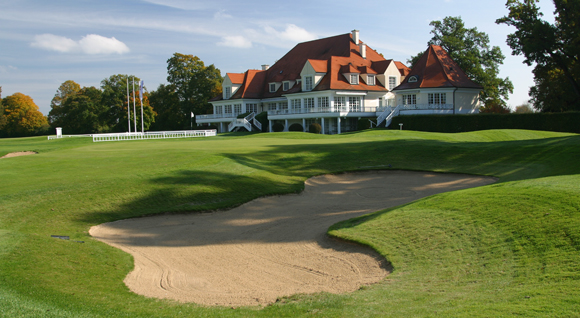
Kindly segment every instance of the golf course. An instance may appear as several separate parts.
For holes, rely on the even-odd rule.
[[[64,138],[50,141],[43,137],[0,139],[0,157],[17,152],[35,152],[22,156],[0,158],[0,317],[404,317],[576,317],[580,311],[580,135],[528,130],[488,130],[454,134],[391,130],[370,130],[333,136],[304,133],[236,133],[200,138],[92,143],[90,138]],[[260,198],[301,194],[312,177],[350,172],[363,174],[371,171],[457,174],[494,178],[492,184],[431,195],[408,203],[332,223],[326,233],[335,241],[349,241],[371,248],[387,265],[389,273],[377,282],[346,293],[298,293],[253,306],[213,306],[134,294],[124,281],[135,266],[133,255],[90,236],[90,229],[105,223],[148,216],[181,216],[218,214]]]

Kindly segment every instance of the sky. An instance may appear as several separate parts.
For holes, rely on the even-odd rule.
[[[263,64],[272,65],[298,43],[348,33],[355,29],[360,31],[360,40],[386,57],[406,63],[411,56],[426,50],[432,28],[428,23],[450,16],[461,16],[467,28],[475,28],[489,35],[491,45],[500,47],[506,58],[500,69],[500,78],[509,77],[514,85],[514,92],[509,97],[508,104],[513,108],[529,100],[528,91],[533,84],[532,67],[525,65],[521,56],[512,56],[511,49],[505,44],[507,35],[515,31],[513,27],[495,24],[495,20],[508,14],[504,0],[475,1],[471,0],[418,0],[396,1],[387,0],[349,1],[302,1],[170,0],[0,0],[0,83],[3,98],[18,92],[31,96],[43,114],[47,115],[50,110],[50,103],[60,85],[69,79],[83,86],[99,87],[102,80],[117,74],[135,75],[143,80],[148,91],[156,90],[159,85],[167,83],[167,61],[175,53],[190,54],[198,57],[207,65],[214,64],[224,77],[226,73],[242,73],[249,69],[260,69]],[[553,21],[554,6],[550,0],[541,0],[539,4],[546,20]]]

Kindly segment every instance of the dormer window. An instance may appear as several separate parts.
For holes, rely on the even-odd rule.
[[[274,83],[270,83],[269,86],[269,92],[274,93],[272,92],[276,92],[276,84]]]
[[[393,90],[396,86],[396,79],[397,81],[396,77],[392,76],[389,76],[389,90]]]
[[[290,89],[290,82],[286,82],[288,81],[284,82],[283,83],[283,91],[286,91]]]
[[[225,91],[224,98],[227,99],[231,98],[231,87],[227,86],[229,87],[225,87]]]
[[[307,91],[311,91],[313,88],[313,80],[312,76],[306,76],[304,80],[304,90]]]
[[[351,74],[350,77],[350,84],[353,85],[358,85],[359,83],[359,75],[357,74]]]
[[[408,80],[409,83],[413,83],[418,81],[418,77],[415,75],[411,76],[410,76]]]
[[[377,85],[374,83],[376,83],[375,79],[375,75],[368,75],[367,78],[367,85],[372,86]]]

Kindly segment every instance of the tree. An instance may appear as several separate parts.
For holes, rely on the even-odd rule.
[[[151,92],[149,96],[149,102],[157,114],[155,121],[150,128],[157,131],[182,129],[183,114],[181,110],[179,100],[173,85],[167,85],[161,84],[156,90]]]
[[[529,103],[524,103],[524,104],[517,106],[516,105],[515,113],[533,113],[533,110]]]
[[[6,124],[6,117],[4,114],[4,108],[2,105],[2,98],[1,96],[2,92],[2,88],[0,85],[0,133],[4,128],[4,127]]]
[[[58,121],[60,117],[64,115],[61,110],[61,106],[65,101],[68,97],[76,95],[81,89],[79,84],[71,80],[68,80],[61,84],[51,102],[51,110],[48,115],[48,120],[51,124],[54,122]]]
[[[107,110],[104,115],[104,121],[110,128],[110,130],[115,132],[128,131],[128,112],[127,107],[131,107],[131,130],[133,131],[135,115],[137,123],[137,130],[141,131],[141,107],[138,90],[140,79],[134,76],[118,74],[119,75],[113,75],[108,78],[101,81],[101,88],[103,92],[101,102]],[[144,118],[144,124],[146,130],[155,120],[155,113],[149,104],[146,91],[143,98]],[[127,79],[129,79],[129,86],[130,104],[127,106]],[[133,97],[133,81],[135,81],[135,89],[137,90]],[[133,101],[135,101],[135,105],[136,115],[133,111]]]
[[[541,19],[543,15],[537,6],[538,0],[508,0],[506,6],[509,11],[508,15],[496,20],[497,24],[504,24],[516,27],[516,32],[508,35],[507,44],[511,47],[513,55],[521,55],[525,57],[524,63],[530,66],[536,64],[533,72],[536,85],[530,89],[530,94],[535,108],[542,111],[555,111],[580,110],[580,22],[580,0],[553,0],[555,7],[555,23],[553,24]]]
[[[55,127],[62,127],[64,131],[70,134],[83,134],[98,133],[107,131],[108,127],[103,119],[106,109],[101,102],[101,98],[102,92],[98,89],[94,87],[84,87],[72,95],[68,96],[58,108],[62,114],[51,123]]]
[[[211,112],[212,107],[208,100],[221,94],[221,85],[222,79],[220,71],[213,64],[206,67],[203,62],[197,56],[176,53],[167,61],[168,65],[167,68],[168,72],[167,81],[172,85],[179,101],[180,117],[179,127],[184,128],[189,127],[190,121],[190,113],[201,114],[206,114]]]
[[[503,79],[499,77],[499,65],[503,64],[505,57],[498,46],[490,47],[488,34],[480,32],[475,28],[467,29],[460,17],[447,17],[440,21],[433,21],[429,24],[434,27],[431,33],[434,35],[427,45],[438,45],[444,48],[450,56],[466,74],[470,78],[485,88],[480,95],[480,99],[486,107],[493,105],[494,108],[499,105],[505,108],[508,95],[513,92],[513,84],[507,77]],[[423,54],[421,51],[418,55],[412,57],[408,62],[413,66]]]
[[[6,119],[5,131],[6,135],[14,137],[21,136],[28,136],[43,133],[48,129],[48,122],[46,117],[40,112],[38,107],[34,102],[32,98],[21,93],[16,93],[3,99],[2,104],[4,108],[4,112]]]

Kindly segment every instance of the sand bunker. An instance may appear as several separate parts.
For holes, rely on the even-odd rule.
[[[22,156],[29,155],[37,154],[37,152],[29,151],[23,151],[21,152],[17,152],[9,153],[1,157],[0,158],[0,159],[7,158]]]
[[[329,226],[343,220],[382,209],[399,205],[437,193],[489,184],[496,179],[464,175],[395,171],[384,171],[320,176],[306,180],[305,191],[301,194],[261,198],[228,211],[198,214],[159,216],[118,221],[91,227],[90,234],[95,238],[134,255],[135,269],[125,278],[125,283],[133,292],[150,297],[165,298],[208,305],[238,306],[268,304],[280,297],[301,293],[329,292],[334,293],[352,292],[364,285],[378,282],[388,274],[388,268],[385,260],[369,248],[332,239],[325,234]]]

